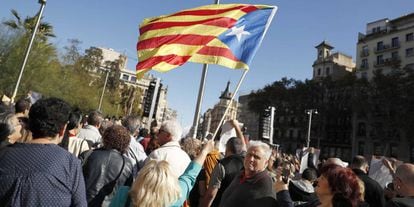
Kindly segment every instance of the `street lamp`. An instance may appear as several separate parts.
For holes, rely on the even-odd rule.
[[[99,103],[98,110],[101,111],[102,104],[103,98],[105,91],[107,83],[110,70],[109,69],[105,69],[107,70],[103,70],[106,72],[106,76],[104,85],[101,95]]]
[[[37,17],[36,24],[34,29],[30,40],[28,45],[26,49],[24,60],[23,60],[19,75],[11,98],[11,103],[14,103],[14,100],[17,94],[17,93],[20,83],[28,58],[33,42],[41,20],[44,8],[45,8],[46,0],[39,0],[39,4],[41,4],[41,5],[38,16]]]
[[[313,114],[318,114],[318,113],[317,109],[309,109],[305,110],[305,113],[309,115],[308,131],[307,135],[306,146],[307,147],[309,148],[310,140],[311,127],[312,117]]]

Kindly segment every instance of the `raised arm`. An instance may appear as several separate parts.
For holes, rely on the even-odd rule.
[[[234,128],[236,132],[236,136],[242,140],[243,147],[243,151],[247,151],[247,146],[245,138],[240,128],[239,123],[237,120],[230,120],[230,122]]]

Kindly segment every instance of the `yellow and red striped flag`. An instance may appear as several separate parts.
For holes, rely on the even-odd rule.
[[[192,62],[208,64],[216,64],[231,68],[237,68],[248,69],[249,65],[263,38],[277,9],[275,6],[239,4],[214,4],[186,10],[169,15],[146,19],[140,25],[140,36],[137,45],[138,57],[139,61],[136,67],[138,78],[142,77],[144,73],[152,69],[161,72],[166,72],[179,66],[189,61]]]

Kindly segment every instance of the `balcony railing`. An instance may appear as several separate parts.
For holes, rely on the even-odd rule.
[[[380,47],[375,47],[374,50],[375,53],[380,53],[390,50],[392,50],[400,48],[400,43],[398,42],[395,43],[391,45],[389,44],[384,45]]]
[[[395,66],[400,64],[401,62],[401,61],[400,57],[396,56],[398,57],[395,57],[383,59],[379,61],[375,61],[374,63],[374,67],[378,67],[391,66]]]

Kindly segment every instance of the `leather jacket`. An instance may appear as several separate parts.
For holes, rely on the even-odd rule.
[[[116,179],[122,169],[122,172],[117,180],[115,185],[111,193],[105,197],[102,206],[107,206],[110,202],[118,188],[123,185],[131,186],[133,177],[132,176],[133,165],[131,161],[115,149],[108,150],[102,148],[91,151],[93,153],[84,153],[81,155],[84,159],[83,164],[83,170],[85,181],[86,192],[88,204],[95,197],[102,188],[104,186]],[[125,162],[123,170],[122,168],[123,162]]]

